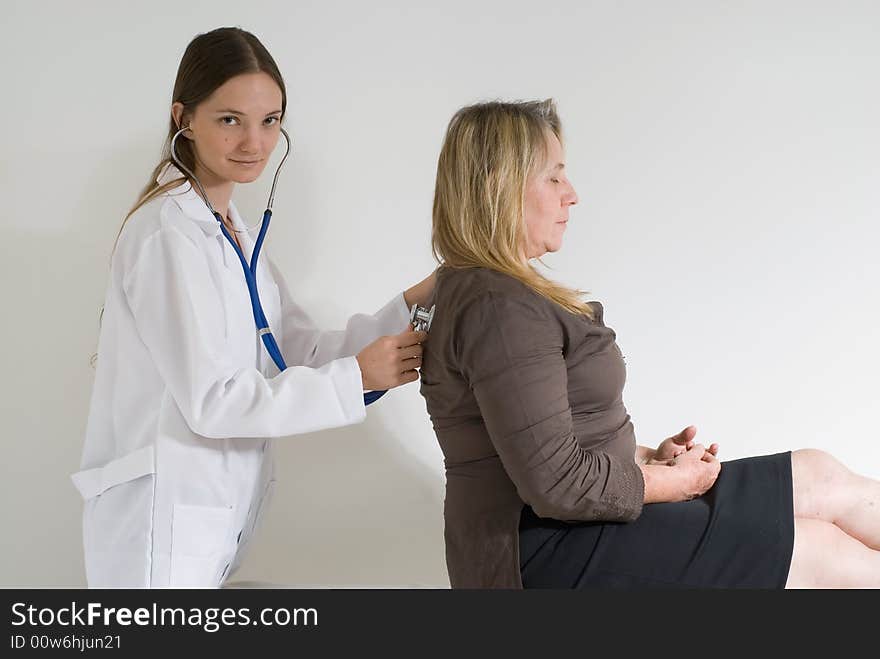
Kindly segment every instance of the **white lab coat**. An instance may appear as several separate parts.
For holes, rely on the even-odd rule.
[[[379,336],[403,332],[410,318],[402,293],[374,315],[355,315],[343,331],[320,332],[291,298],[282,278],[263,251],[256,276],[264,311],[289,368],[280,374],[257,336],[241,263],[206,206],[187,183],[141,207],[126,223],[113,258],[98,347],[97,368],[80,471],[71,477],[85,500],[83,526],[86,571],[89,587],[217,587],[234,571],[268,501],[274,482],[269,439],[357,423],[365,418],[361,373],[354,355]],[[245,232],[238,235],[249,260],[254,240]],[[246,227],[231,203],[229,217],[238,229]],[[170,166],[159,179],[165,182],[179,173]]]

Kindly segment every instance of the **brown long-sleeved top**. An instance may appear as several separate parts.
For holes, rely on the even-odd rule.
[[[519,519],[524,501],[540,516],[567,521],[631,521],[641,513],[645,483],[634,459],[635,441],[632,423],[621,399],[626,369],[612,329],[604,326],[602,304],[592,301],[597,320],[569,313],[509,276],[483,268],[457,269],[439,268],[434,296],[435,315],[424,350],[420,387],[446,462],[445,534],[447,567],[452,588],[521,588],[518,534]]]

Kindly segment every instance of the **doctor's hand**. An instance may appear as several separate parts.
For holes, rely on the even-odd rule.
[[[381,337],[366,347],[356,356],[362,375],[363,387],[365,391],[386,390],[417,380],[419,375],[416,369],[422,365],[422,347],[420,343],[426,340],[427,336],[426,332],[412,330],[412,324],[409,329],[397,335]]]
[[[697,429],[693,426],[688,426],[679,433],[664,440],[658,447],[649,463],[654,464],[667,464],[679,455],[691,450],[695,446],[694,439]],[[719,447],[717,443],[714,443],[704,451],[713,457],[717,456]]]

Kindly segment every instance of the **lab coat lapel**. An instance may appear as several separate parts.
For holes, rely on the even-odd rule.
[[[185,215],[196,223],[208,237],[222,235],[219,223],[213,215],[204,201],[196,192],[188,181],[184,180],[179,187],[173,189],[168,193]],[[182,172],[172,163],[168,163],[164,169],[158,174],[156,181],[161,185],[183,177]]]

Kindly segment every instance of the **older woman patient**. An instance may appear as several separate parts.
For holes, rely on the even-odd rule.
[[[718,587],[880,587],[880,483],[857,476],[823,451],[801,450],[719,463],[716,444],[697,444],[693,426],[662,441],[656,449],[639,446],[622,398],[626,372],[614,331],[603,323],[603,305],[540,275],[529,262],[561,247],[570,209],[579,199],[565,172],[561,127],[553,102],[485,103],[463,108],[451,119],[439,159],[433,214],[433,247],[440,264],[434,296],[437,312],[425,350],[420,384],[446,464],[445,536],[448,573],[453,588]]]

